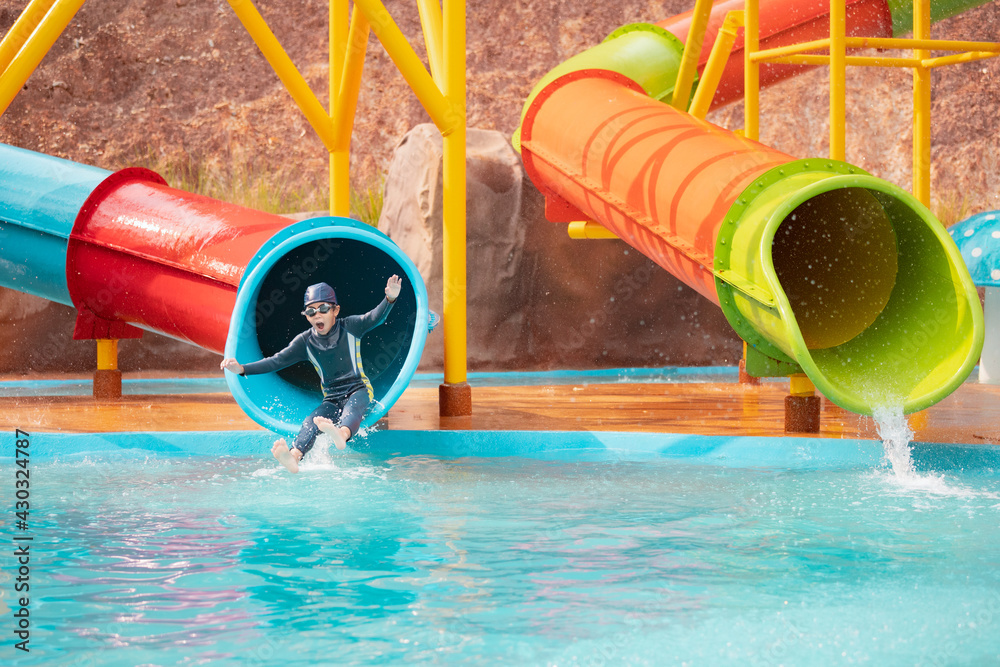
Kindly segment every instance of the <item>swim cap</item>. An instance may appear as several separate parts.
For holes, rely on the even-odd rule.
[[[337,301],[335,291],[325,281],[308,287],[304,296],[304,306],[308,306],[313,303],[322,302],[330,303],[336,305]]]

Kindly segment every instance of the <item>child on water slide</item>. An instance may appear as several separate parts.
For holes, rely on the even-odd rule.
[[[358,363],[358,345],[363,335],[384,322],[401,290],[402,280],[395,274],[387,280],[384,300],[368,313],[336,319],[340,311],[334,289],[324,282],[308,286],[304,296],[304,314],[311,327],[294,338],[285,349],[268,358],[242,365],[235,358],[225,358],[220,365],[222,369],[245,376],[277,371],[301,361],[310,361],[319,375],[324,398],[322,402],[305,420],[291,449],[282,437],[275,442],[271,452],[279,462],[292,473],[298,472],[301,459],[312,447],[321,431],[330,435],[337,449],[344,449],[348,440],[357,432],[364,414],[372,397],[371,388]]]

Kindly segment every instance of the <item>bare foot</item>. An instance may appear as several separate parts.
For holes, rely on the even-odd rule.
[[[347,439],[350,433],[346,427],[337,426],[329,418],[318,416],[313,419],[315,425],[324,433],[328,434],[333,441],[337,449],[341,450],[345,449]]]
[[[288,470],[293,473],[297,473],[299,469],[298,463],[301,458],[301,454],[298,449],[290,450],[287,445],[284,439],[278,439],[274,444],[271,451],[275,458]]]

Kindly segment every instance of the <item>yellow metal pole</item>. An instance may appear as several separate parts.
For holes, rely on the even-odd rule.
[[[774,58],[789,55],[794,55],[820,49],[828,49],[830,45],[830,37],[826,38],[762,50],[755,52],[749,59],[753,62],[771,61]]]
[[[31,35],[55,2],[55,0],[32,0],[9,30],[0,43],[0,74],[1,76],[13,59]]]
[[[93,379],[93,396],[97,399],[120,399],[122,394],[122,374],[118,369],[118,339],[97,339],[97,367]]]
[[[445,72],[445,93],[447,97],[449,120],[447,124],[454,128],[443,140],[443,268],[444,314],[443,321],[445,350],[444,357],[444,382],[439,391],[441,416],[458,416],[472,414],[471,391],[467,383],[466,206],[466,15],[465,0],[444,0],[443,13],[443,61]]]
[[[117,370],[118,352],[118,341],[115,339],[97,339],[97,370]]]
[[[703,45],[706,28],[712,10],[713,0],[696,0],[691,23],[673,93],[671,104],[676,108],[683,110],[687,108],[690,97],[692,84]]]
[[[370,24],[362,12],[355,6],[352,13],[348,48],[341,78],[334,116],[334,146],[336,151],[348,152],[362,76],[367,43],[370,32]]]
[[[348,0],[329,0],[329,109],[336,110],[348,40]],[[345,150],[331,150],[329,160],[329,173],[330,183],[329,210],[331,215],[346,217],[350,215],[350,190],[349,141]],[[332,132],[336,138],[337,126],[337,117],[334,111]]]
[[[745,13],[744,50],[745,56],[744,69],[745,75],[744,90],[745,109],[744,136],[753,140],[759,140],[759,63],[752,61],[752,56],[759,48],[759,0],[746,0],[744,9]]]
[[[859,66],[905,68],[912,68],[920,65],[920,61],[914,58],[900,58],[881,56],[874,57],[852,56],[846,56],[845,63],[850,66]],[[793,55],[766,59],[771,63],[825,66],[830,64],[830,55]]]
[[[0,79],[0,116],[5,112],[17,94],[21,90],[36,68],[82,5],[85,0],[58,0],[44,16],[13,58]]]
[[[855,48],[904,49],[918,49],[952,51],[1000,51],[1000,43],[947,40],[893,38],[872,38],[848,37],[846,41],[848,47]]]
[[[348,159],[352,132],[361,82],[370,27],[366,17],[355,4],[352,14],[348,46],[333,116],[334,122],[334,155],[344,156],[345,163]],[[346,177],[342,183],[343,190],[340,194],[338,215],[350,215],[350,198],[349,181]]]
[[[608,239],[619,239],[619,237],[601,224],[591,221],[573,221],[568,224],[567,231],[570,238],[579,240]]]
[[[789,393],[794,396],[811,396],[815,395],[815,387],[811,380],[804,374],[794,374],[790,376]]]
[[[999,52],[977,51],[926,59],[921,61],[921,65],[928,69],[949,65],[985,59],[1000,56]]]
[[[452,111],[452,106],[442,93],[380,0],[356,0],[355,5],[360,7],[370,22],[372,29],[432,120],[445,137],[458,128],[457,119]],[[462,76],[464,82],[464,54]],[[445,51],[447,46],[447,35],[445,41]],[[463,31],[464,29],[464,9],[463,11]]]
[[[738,29],[744,25],[743,12],[738,10],[728,12],[716,39],[690,106],[689,113],[697,118],[704,118],[707,114],[722,74],[732,50]]]
[[[913,81],[913,195],[926,206],[930,207],[930,154],[931,132],[931,71],[923,66],[914,67]],[[930,0],[914,0],[913,12],[914,18],[913,37],[918,40],[930,39]],[[913,56],[921,61],[930,57],[930,51],[923,49],[916,49]]]
[[[332,121],[308,85],[253,4],[251,0],[228,0],[232,8],[271,66],[324,144],[328,151],[332,151]]]
[[[830,159],[845,161],[846,145],[845,129],[846,118],[846,0],[831,0],[830,11],[830,111],[829,123]]]
[[[418,0],[418,6],[430,70],[433,78],[438,85],[443,87],[442,40],[442,14],[439,0]]]

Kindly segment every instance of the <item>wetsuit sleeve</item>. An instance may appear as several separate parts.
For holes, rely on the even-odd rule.
[[[300,361],[307,360],[306,343],[307,332],[296,336],[288,346],[274,355],[265,359],[243,365],[243,375],[256,375],[280,370]]]
[[[383,323],[394,305],[384,298],[381,303],[372,310],[362,315],[348,317],[343,320],[343,324],[345,329],[354,336],[359,337],[363,335],[367,332]]]

